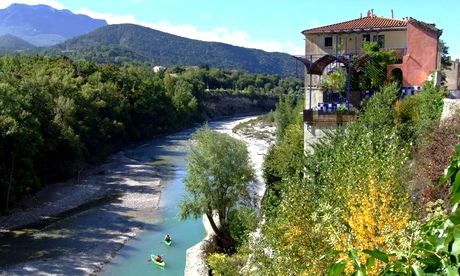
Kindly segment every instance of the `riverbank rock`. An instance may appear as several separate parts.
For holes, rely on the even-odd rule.
[[[206,237],[201,241],[195,245],[189,248],[186,252],[186,261],[184,275],[187,276],[205,276],[209,275],[209,268],[206,261],[207,256],[212,253],[217,252],[218,249],[216,236],[206,216],[207,215],[203,215],[203,223],[206,233]],[[214,214],[214,220],[219,228],[220,226],[219,220],[217,214]]]
[[[444,99],[444,103],[443,110],[441,117],[441,122],[460,112],[460,99]]]

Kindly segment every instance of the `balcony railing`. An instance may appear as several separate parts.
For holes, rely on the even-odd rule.
[[[331,111],[309,110],[303,110],[303,116],[304,122],[309,125],[320,127],[333,127],[340,126],[349,122],[357,120],[357,113],[353,111]]]
[[[327,52],[325,53],[335,56],[336,54],[339,56],[358,56],[364,54],[364,50],[361,48],[362,49],[348,50],[340,50],[336,52],[336,50],[332,49],[327,49],[321,48]],[[396,52],[398,56],[402,57],[403,56],[407,54],[407,48],[381,48],[381,50],[385,51],[389,51],[391,50]],[[325,54],[312,54],[313,60],[323,56]],[[310,54],[307,53],[306,57],[310,57]]]

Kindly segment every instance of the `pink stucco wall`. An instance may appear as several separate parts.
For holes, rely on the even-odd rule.
[[[430,74],[437,69],[438,57],[438,34],[434,32],[426,30],[417,24],[409,21],[407,29],[407,54],[403,58],[403,63],[388,66],[387,70],[389,75],[391,75],[391,71],[395,68],[400,68],[403,73],[403,86],[421,86]]]

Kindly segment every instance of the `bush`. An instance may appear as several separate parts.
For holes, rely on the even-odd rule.
[[[413,179],[411,179],[414,196],[420,204],[422,213],[429,202],[434,202],[439,199],[443,199],[447,203],[449,199],[449,189],[448,185],[440,186],[438,184],[439,180],[443,174],[445,168],[449,162],[449,157],[455,152],[455,145],[460,142],[460,137],[456,134],[460,133],[460,116],[453,116],[436,129],[427,142],[423,144],[419,150],[414,155],[413,169],[414,173]]]
[[[420,146],[424,140],[428,139],[432,132],[438,127],[443,107],[443,100],[446,93],[443,88],[435,87],[430,83],[426,82],[422,90],[422,91],[413,96],[407,96],[404,100],[396,102],[394,122],[399,125],[400,136],[405,140],[412,143],[414,147]]]
[[[240,275],[240,271],[246,263],[247,257],[238,254],[228,255],[219,253],[215,253],[208,256],[207,260],[213,276],[236,276]]]

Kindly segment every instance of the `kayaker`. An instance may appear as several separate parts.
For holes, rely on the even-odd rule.
[[[169,234],[167,234],[164,239],[166,242],[170,242],[171,240],[171,238]]]
[[[163,260],[161,256],[160,255],[156,255],[158,256],[155,258],[155,261],[160,262],[160,263],[164,261]]]

